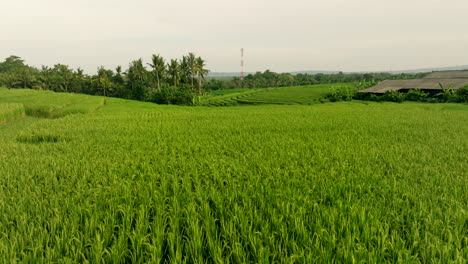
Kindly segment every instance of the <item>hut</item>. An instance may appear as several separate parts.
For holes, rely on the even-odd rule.
[[[452,87],[452,89],[458,89],[468,85],[468,70],[463,70],[459,71],[445,71],[433,72],[423,78],[419,79],[405,79],[389,80],[385,80],[372,87],[360,91],[358,92],[365,93],[369,93],[378,95],[382,95],[387,91],[392,91],[407,92],[410,90],[417,89],[421,90],[430,94],[435,94],[441,92],[443,88]]]

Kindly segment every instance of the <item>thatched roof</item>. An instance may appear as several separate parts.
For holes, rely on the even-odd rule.
[[[376,85],[367,89],[359,91],[365,93],[372,93],[381,94],[387,91],[394,91],[414,89],[429,90],[441,90],[440,83],[444,87],[452,86],[453,89],[458,89],[464,86],[468,85],[468,70],[462,70],[458,71],[447,71],[433,72],[422,79],[410,79],[388,80],[383,81]]]
[[[467,78],[468,80],[468,70],[460,70],[456,71],[445,71],[433,72],[425,77],[423,78],[426,79],[452,79]]]
[[[468,85],[468,78],[464,79],[463,78],[455,79],[435,79],[426,78],[422,79],[417,79],[387,80],[383,81],[376,85],[370,88],[359,91],[365,93],[384,93],[390,90],[396,91],[404,89],[405,90],[410,89],[433,90],[441,90],[439,83],[446,87],[453,85],[452,89],[458,89],[463,86]]]

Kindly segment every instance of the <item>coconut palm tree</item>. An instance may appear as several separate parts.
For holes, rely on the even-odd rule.
[[[191,78],[191,68],[189,64],[188,56],[183,56],[179,66],[180,71],[181,75],[179,76],[181,80],[182,83],[187,84],[189,83],[189,79]]]
[[[194,90],[194,79],[196,71],[196,61],[197,59],[194,53],[190,52],[187,57],[187,62],[190,70],[190,74],[192,90]]]
[[[152,54],[152,63],[147,64],[153,68],[152,72],[155,76],[157,81],[157,87],[159,91],[160,89],[160,81],[163,77],[166,70],[166,65],[164,59],[164,58],[159,55]]]
[[[140,59],[133,61],[130,64],[127,75],[129,79],[129,81],[135,81],[137,80],[143,82],[145,81],[145,77],[146,71],[145,67],[143,66],[143,62],[141,58]]]
[[[207,75],[209,71],[205,68],[206,65],[204,60],[200,57],[197,57],[195,61],[195,70],[197,74],[198,80],[198,94],[201,95],[202,93],[202,79]]]
[[[178,86],[178,82],[180,78],[180,70],[179,63],[177,59],[171,59],[170,63],[167,64],[168,72],[170,76],[171,74],[171,78],[173,82],[173,86],[177,87]]]

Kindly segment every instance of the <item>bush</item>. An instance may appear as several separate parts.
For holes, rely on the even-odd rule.
[[[331,93],[326,96],[326,98],[330,100],[331,102],[342,101],[351,101],[356,95],[358,90],[358,86],[356,85],[354,86],[344,85],[333,89]]]
[[[193,105],[195,104],[194,100],[195,94],[189,86],[182,86],[179,88],[172,86],[164,86],[159,90],[149,91],[146,95],[146,101],[153,102],[159,104],[167,104],[188,105]]]
[[[422,91],[418,89],[413,89],[415,90],[410,90],[405,94],[404,95],[404,100],[409,101],[414,101],[425,102],[428,100],[429,94]]]
[[[468,103],[468,85],[467,85],[463,87],[462,87],[457,90],[456,90],[455,94],[455,98],[456,102]]]
[[[374,94],[372,94],[369,96],[369,100],[372,101],[378,102],[382,100],[382,96],[378,96]]]
[[[383,101],[387,101],[396,102],[400,103],[404,101],[405,97],[405,95],[397,91],[386,91],[382,97],[383,98],[379,98]]]

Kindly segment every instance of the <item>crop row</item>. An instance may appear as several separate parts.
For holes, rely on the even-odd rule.
[[[304,104],[313,104],[324,100],[325,95],[333,90],[334,87],[339,87],[353,84],[343,84],[339,83],[337,84],[325,84],[304,86],[284,87],[253,89],[237,89],[231,93],[216,95],[207,98],[205,105],[214,106],[239,105],[246,104],[252,105],[271,104],[283,105]]]
[[[0,262],[99,263],[275,263],[465,263],[468,258],[467,222],[468,216],[467,143],[466,138],[468,118],[466,105],[439,105],[376,103],[339,103],[335,104],[214,108],[198,107],[161,106],[124,100],[108,99],[105,107],[92,114],[72,115],[59,119],[44,119],[21,131],[11,141],[1,141],[0,164]]]
[[[210,106],[227,106],[238,105],[240,99],[257,94],[267,92],[276,88],[261,88],[259,89],[235,89],[235,91],[228,93],[206,98],[204,101],[203,105]]]

